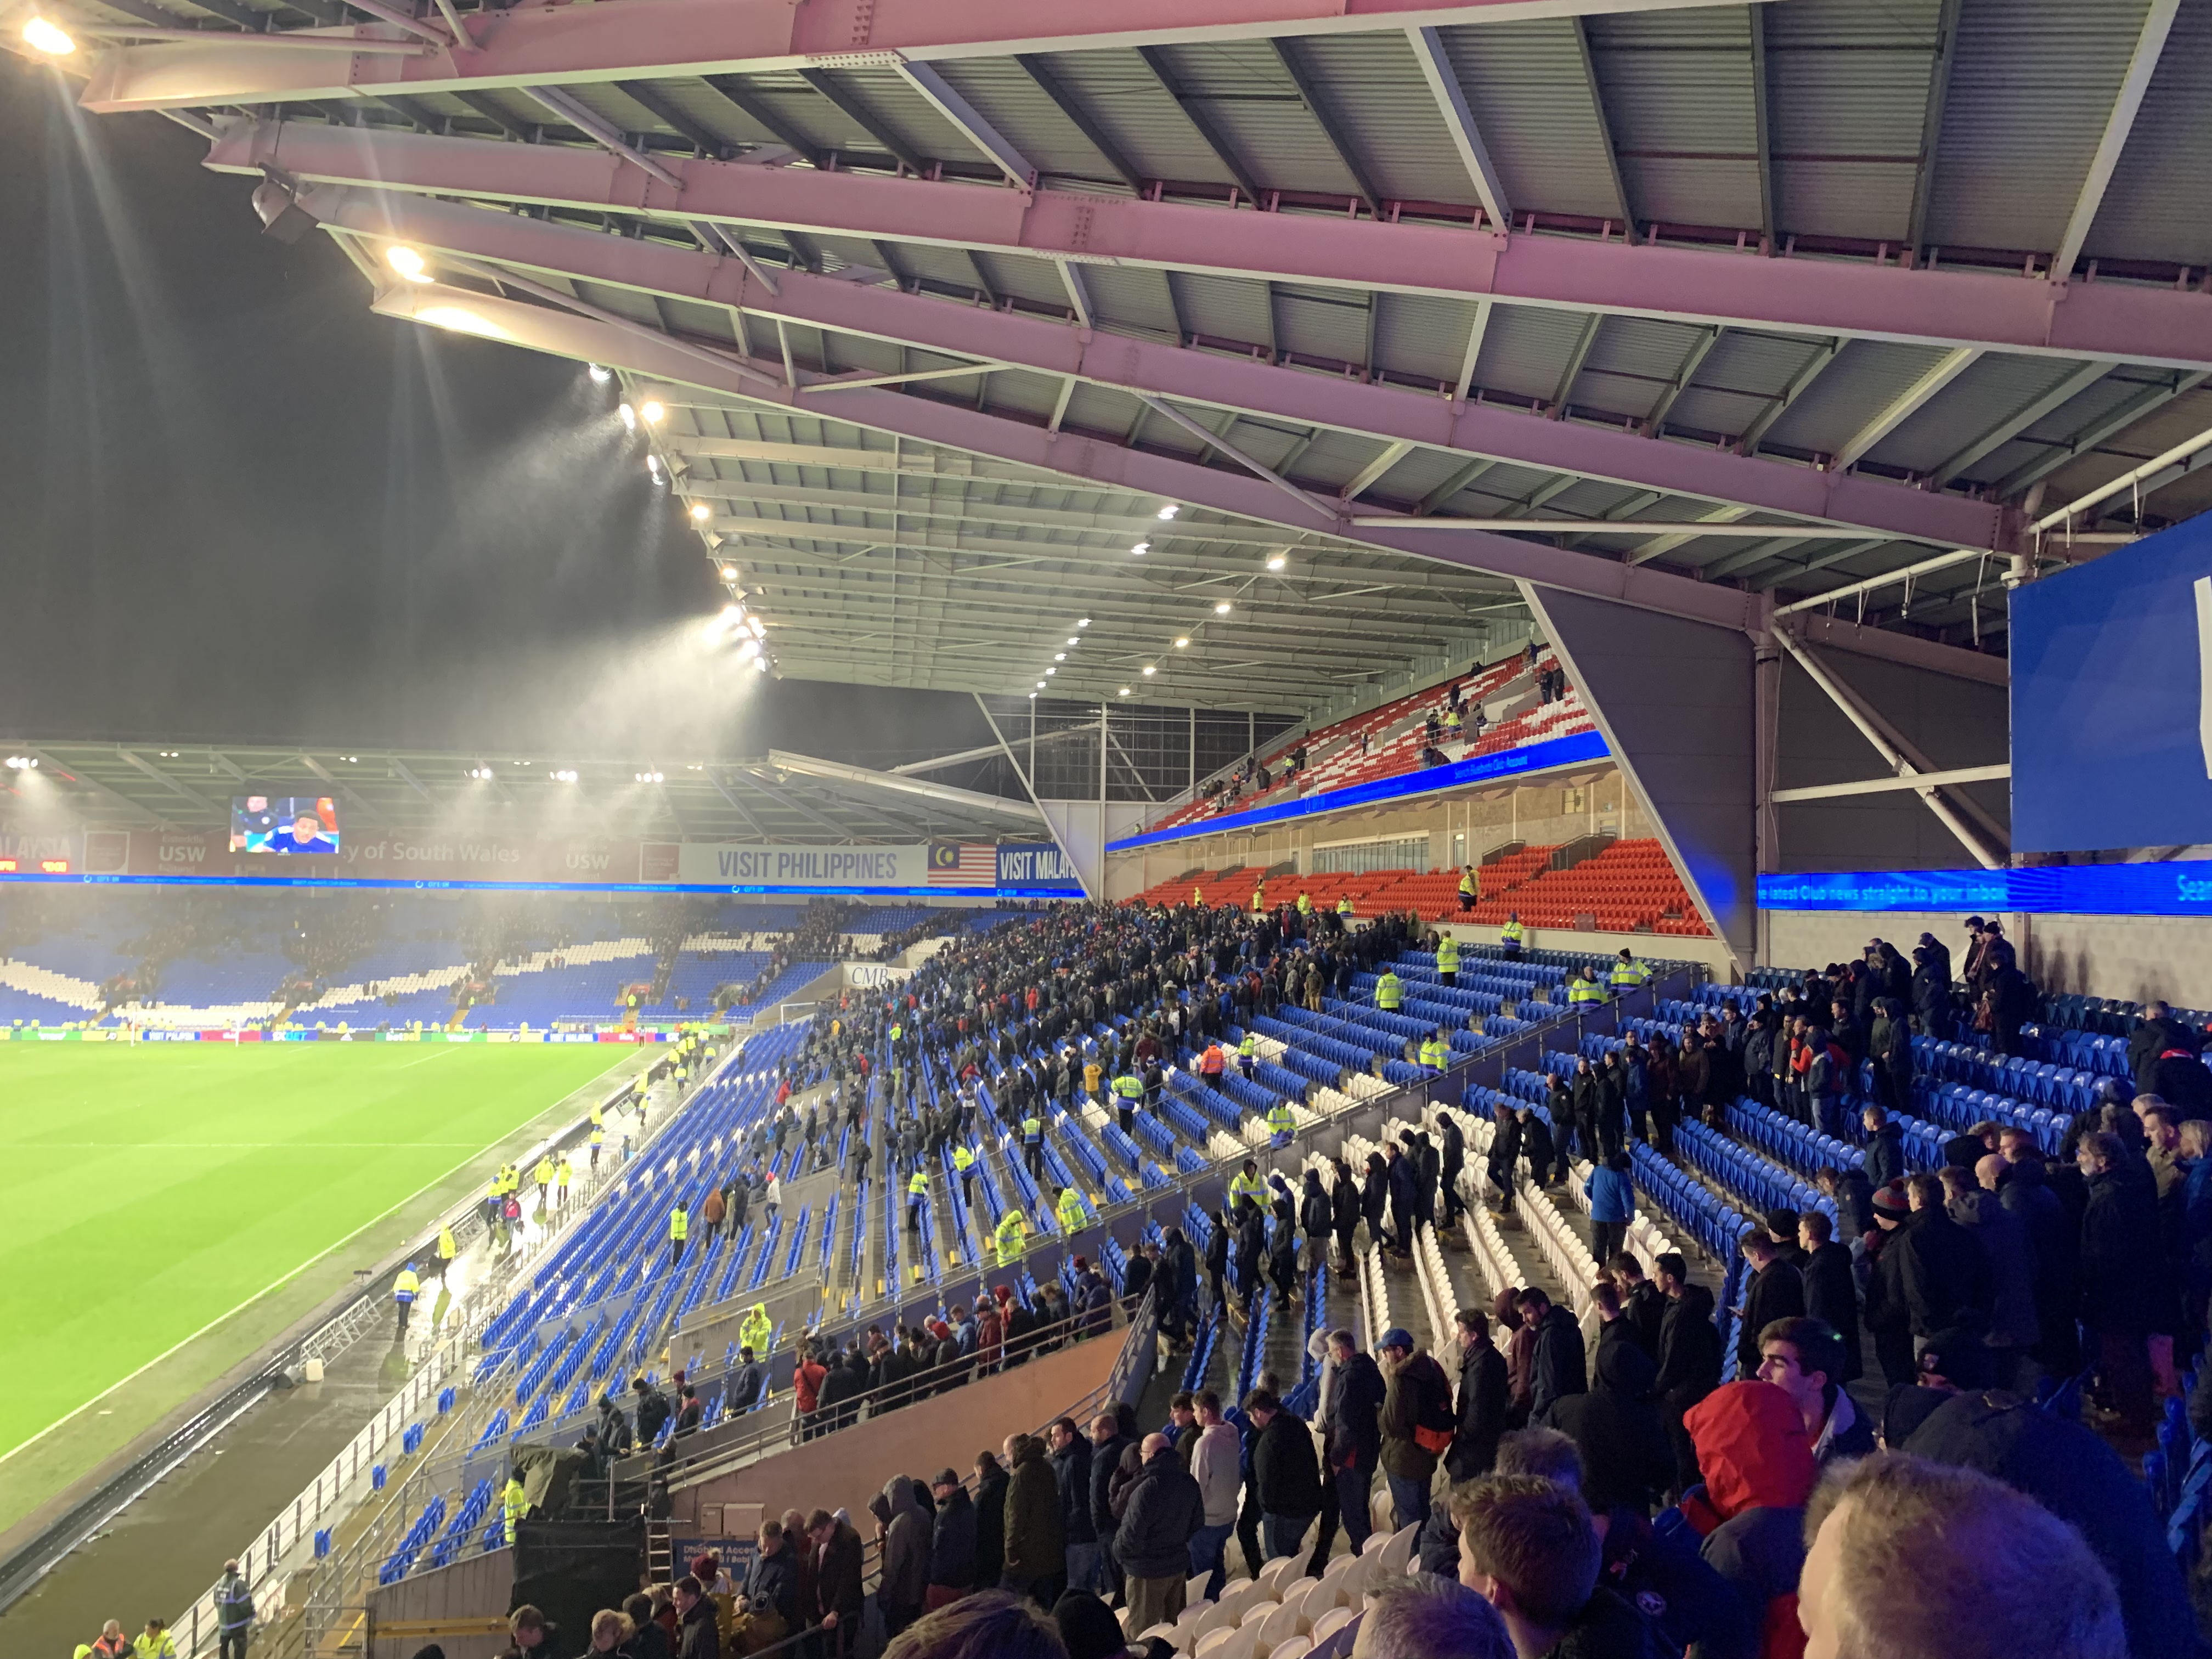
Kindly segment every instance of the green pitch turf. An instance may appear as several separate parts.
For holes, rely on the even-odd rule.
[[[0,1455],[21,1445],[80,1406],[321,1256],[526,1124],[622,1059],[625,1051],[582,1045],[0,1045],[0,1348],[9,1361],[0,1395]],[[276,1331],[242,1332],[234,1363]]]

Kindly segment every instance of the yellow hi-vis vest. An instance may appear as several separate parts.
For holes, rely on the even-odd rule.
[[[1639,961],[1632,959],[1616,962],[1609,973],[1610,982],[1618,991],[1638,988],[1648,980],[1650,974],[1648,967]]]
[[[1335,908],[1337,915],[1342,917],[1350,917],[1353,913],[1353,902],[1347,894],[1340,897]]]
[[[1267,908],[1264,898],[1264,889],[1255,888],[1251,899],[1251,913],[1256,915],[1264,914]]]
[[[1522,941],[1525,931],[1522,924],[1516,921],[1510,921],[1502,927],[1500,935],[1502,942],[1517,945]]]
[[[1267,1112],[1267,1121],[1271,1134],[1281,1135],[1295,1133],[1296,1121],[1291,1111],[1286,1103],[1278,1100]]]
[[[404,1267],[396,1277],[394,1286],[395,1299],[402,1304],[410,1303],[416,1298],[420,1288],[419,1279],[411,1267]]]
[[[740,1347],[751,1347],[757,1358],[763,1358],[773,1338],[774,1326],[765,1310],[764,1304],[756,1304],[741,1322],[738,1336]]]
[[[1133,1103],[1141,1098],[1143,1092],[1143,1085],[1138,1078],[1129,1073],[1123,1073],[1115,1079],[1112,1087],[1115,1096]]]
[[[1041,1144],[1042,1137],[1042,1126],[1040,1119],[1033,1114],[1023,1120],[1021,1127],[1025,1145]]]
[[[1297,905],[1301,915],[1309,915],[1312,913],[1312,905],[1310,895],[1302,891],[1298,896]]]
[[[516,1522],[524,1516],[529,1506],[525,1488],[519,1476],[511,1475],[502,1494],[502,1506],[507,1540],[510,1546],[515,1542]]]
[[[1376,991],[1376,1003],[1379,1009],[1394,1012],[1401,1008],[1402,999],[1402,984],[1393,970],[1386,969],[1378,981]]]
[[[1446,933],[1439,939],[1437,951],[1437,969],[1441,974],[1455,974],[1458,970],[1460,957],[1460,947],[1455,937]]]
[[[1479,896],[1479,879],[1474,873],[1463,871],[1458,884],[1458,892],[1471,896]]]
[[[1195,884],[1192,890],[1191,903],[1195,908],[1202,908],[1204,902],[1203,888]]]
[[[596,1103],[592,1106],[589,1114],[589,1121],[593,1128],[600,1127],[604,1121],[604,1115],[602,1107]]]
[[[1241,1057],[1248,1058],[1257,1057],[1256,1036],[1249,1030],[1240,1039],[1237,1052]]]
[[[1248,1175],[1241,1170],[1231,1180],[1229,1190],[1232,1207],[1243,1198],[1250,1197],[1255,1203],[1264,1204],[1267,1189],[1264,1180],[1255,1174]]]
[[[1003,1267],[1019,1262],[1025,1247],[1026,1222],[1018,1210],[1010,1208],[1001,1218],[994,1231],[994,1243],[1000,1265]]]
[[[928,1191],[927,1176],[918,1168],[909,1177],[907,1188],[909,1196],[917,1197],[926,1196]]]
[[[1448,1042],[1431,1038],[1422,1042],[1419,1048],[1420,1063],[1439,1070],[1445,1069],[1449,1063],[1449,1048]]]
[[[1073,1233],[1086,1225],[1088,1218],[1082,1201],[1073,1188],[1061,1193],[1057,1202],[1058,1219],[1063,1233]]]
[[[556,1174],[557,1184],[564,1192],[570,1183],[573,1176],[573,1164],[565,1154],[558,1165]]]
[[[457,1255],[457,1241],[449,1224],[441,1224],[437,1249],[439,1258],[444,1261],[451,1261]]]
[[[669,1236],[672,1241],[683,1242],[688,1237],[688,1218],[686,1211],[680,1205],[672,1212],[669,1226]]]
[[[595,1150],[604,1146],[605,1139],[605,1132],[603,1127],[594,1127],[588,1138],[588,1145]]]
[[[550,1183],[556,1173],[556,1167],[550,1158],[542,1157],[533,1172],[536,1183],[541,1189]]]
[[[1589,1005],[1600,1003],[1605,1000],[1604,994],[1595,981],[1577,974],[1569,980],[1567,986],[1568,1000],[1571,1005]]]
[[[957,1170],[963,1175],[972,1168],[975,1161],[973,1152],[964,1145],[958,1145],[954,1147],[952,1155]]]

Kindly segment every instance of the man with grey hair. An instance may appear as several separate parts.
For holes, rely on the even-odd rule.
[[[1452,1578],[1419,1574],[1388,1584],[1370,1595],[1352,1650],[1352,1659],[1513,1659],[1515,1649],[1503,1620],[1488,1601]]]
[[[1893,1453],[1880,1453],[1834,1470],[1813,1495],[1803,1522],[1809,1548],[1800,1582],[1797,1613],[1807,1638],[1808,1659],[2124,1659],[2129,1644],[2112,1580],[2080,1534],[2027,1496],[1977,1472]]]

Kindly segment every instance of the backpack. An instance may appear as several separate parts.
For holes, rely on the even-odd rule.
[[[1455,1437],[1457,1424],[1447,1389],[1440,1389],[1436,1382],[1425,1377],[1421,1381],[1421,1396],[1417,1405],[1413,1437],[1416,1444],[1432,1455],[1441,1455],[1449,1449]]]

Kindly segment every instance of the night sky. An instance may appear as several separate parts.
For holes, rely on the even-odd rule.
[[[52,70],[0,55],[0,730],[21,738],[88,737],[451,749],[529,746],[613,757],[758,755],[772,745],[874,763],[989,739],[968,698],[773,680],[702,661],[692,637],[721,600],[697,539],[620,442],[611,388],[592,387],[578,365],[371,315],[365,281],[326,235],[287,246],[261,234],[246,179],[203,169],[204,142],[159,115],[86,116]]]

